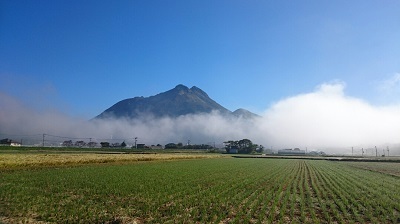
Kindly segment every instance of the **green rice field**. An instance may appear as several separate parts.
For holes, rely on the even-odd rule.
[[[80,166],[43,167],[20,169],[5,169],[0,172],[0,223],[400,223],[400,177],[392,174],[400,168],[400,163],[369,163],[363,167],[363,162],[353,163],[320,160],[286,159],[265,159],[220,157],[177,160],[102,164],[88,164]]]

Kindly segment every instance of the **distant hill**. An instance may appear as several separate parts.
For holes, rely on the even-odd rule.
[[[252,119],[256,117],[262,117],[245,109],[241,108],[236,110],[231,114],[237,117],[239,117],[247,119]]]
[[[130,118],[139,118],[144,115],[151,115],[155,117],[177,117],[183,115],[192,114],[209,113],[213,111],[217,111],[224,115],[246,118],[253,118],[259,116],[244,109],[239,109],[233,112],[230,111],[213,100],[202,90],[195,86],[189,88],[183,85],[177,85],[176,87],[168,91],[149,97],[136,97],[120,101],[107,109],[94,119],[100,119],[112,117],[117,118],[125,117]]]

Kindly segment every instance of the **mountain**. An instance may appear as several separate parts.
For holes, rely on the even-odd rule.
[[[231,113],[236,117],[240,117],[246,119],[252,119],[256,117],[262,117],[245,109],[241,108],[236,110],[235,111]]]
[[[240,109],[233,112],[230,111],[213,100],[202,90],[195,86],[189,88],[183,85],[177,85],[176,87],[168,91],[149,97],[136,97],[120,101],[109,108],[95,118],[98,119],[113,117],[118,118],[122,117],[135,118],[139,118],[144,115],[151,115],[155,117],[176,117],[189,114],[209,113],[213,111],[217,111],[223,114],[247,118],[253,117],[253,115],[258,116],[244,109]]]

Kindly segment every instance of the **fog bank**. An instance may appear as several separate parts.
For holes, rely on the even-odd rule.
[[[6,138],[19,139],[28,138],[40,140],[43,133],[48,135],[48,142],[58,142],[69,138],[84,139],[90,138],[94,141],[125,141],[132,145],[134,137],[138,137],[138,142],[150,145],[182,142],[186,143],[189,139],[192,144],[213,144],[220,145],[223,141],[247,138],[258,144],[262,144],[266,148],[280,149],[298,147],[302,149],[315,150],[324,150],[330,153],[351,153],[351,146],[356,150],[377,146],[381,148],[391,146],[391,153],[397,153],[395,147],[399,147],[400,139],[400,105],[382,106],[374,106],[360,99],[348,96],[344,93],[345,83],[329,83],[320,85],[312,92],[289,97],[276,102],[266,109],[261,118],[251,120],[227,118],[216,112],[205,114],[181,116],[177,118],[157,118],[148,117],[140,120],[127,118],[88,121],[82,118],[72,117],[55,110],[38,111],[24,105],[17,99],[4,93],[0,93],[0,138]]]
[[[343,148],[343,150],[353,147],[357,148],[392,145],[400,142],[400,105],[384,106],[374,106],[360,99],[347,96],[344,93],[345,84],[341,83],[335,83],[333,84],[323,84],[316,88],[314,92],[295,96],[284,99],[276,103],[263,114],[260,127],[264,133],[268,133],[272,144],[289,147],[293,146],[317,148]]]

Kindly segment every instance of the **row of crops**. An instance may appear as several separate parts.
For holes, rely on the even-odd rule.
[[[400,178],[350,166],[345,163],[322,161],[278,159],[243,159],[220,158],[207,159],[116,165],[98,165],[69,168],[48,168],[31,171],[5,171],[0,174],[0,221],[7,222],[37,222],[41,221],[59,223],[175,223],[266,223],[287,222],[310,223],[400,223]]]

